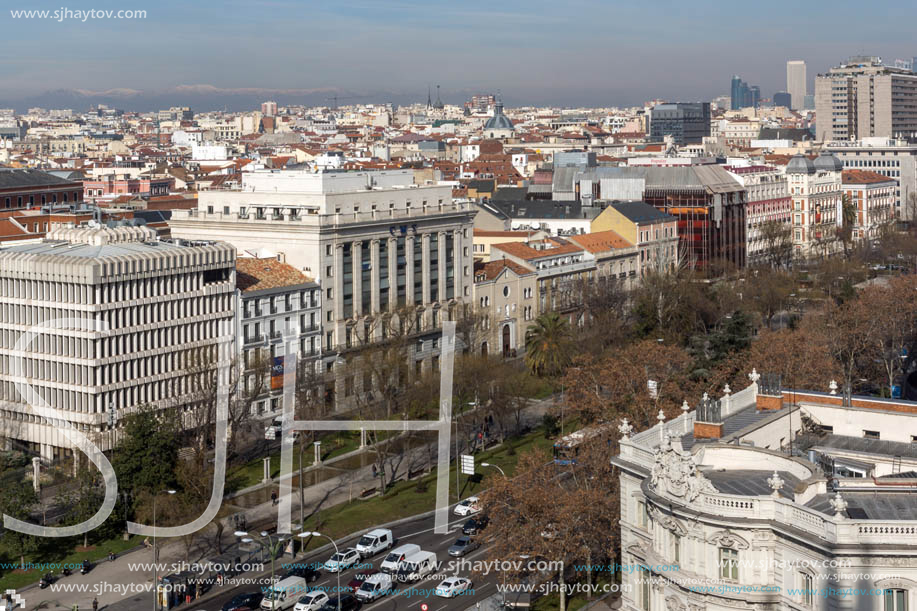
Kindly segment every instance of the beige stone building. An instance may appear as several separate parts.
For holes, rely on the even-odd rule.
[[[480,345],[468,347],[483,354],[500,354],[505,357],[516,356],[524,350],[525,342],[525,331],[537,315],[537,304],[535,296],[537,285],[537,275],[534,270],[508,259],[486,262],[475,263],[474,288],[475,307],[486,316]]]

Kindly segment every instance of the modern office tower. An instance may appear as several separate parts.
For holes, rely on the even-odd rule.
[[[665,136],[672,136],[675,144],[680,145],[691,143],[701,143],[704,137],[710,136],[710,105],[707,101],[702,103],[674,103],[660,104],[651,109],[650,130],[651,141],[662,142]]]
[[[822,141],[856,140],[873,137],[910,139],[917,136],[917,106],[914,102],[917,97],[917,73],[883,65],[881,58],[869,56],[854,56],[843,64],[817,76],[815,82],[816,139]]]
[[[223,365],[217,344],[233,340],[233,291],[235,287],[235,249],[230,245],[209,241],[192,243],[159,241],[154,230],[144,227],[62,228],[52,230],[42,242],[15,246],[0,251],[0,372],[0,438],[30,447],[48,461],[71,455],[71,443],[62,432],[62,421],[72,424],[104,451],[117,444],[120,418],[145,405],[159,409],[183,409],[200,400],[195,393],[203,368]],[[28,384],[60,417],[49,419],[37,415],[20,394],[17,384]],[[37,335],[28,343],[29,331]]]
[[[791,94],[787,92],[776,92],[773,97],[773,106],[778,107],[792,108]]]
[[[792,60],[787,62],[786,73],[786,91],[791,95],[791,109],[796,110],[804,108],[804,99],[807,94],[807,86],[806,65],[804,61],[800,60]]]

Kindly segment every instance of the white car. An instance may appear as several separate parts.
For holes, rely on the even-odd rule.
[[[316,611],[329,600],[329,596],[325,591],[319,590],[314,590],[299,598],[294,607],[294,611]]]
[[[472,587],[472,581],[464,577],[454,576],[446,579],[440,583],[435,590],[435,595],[446,598],[451,598],[468,590]]]
[[[476,513],[480,511],[479,501],[478,497],[469,497],[456,505],[454,509],[454,513],[459,516],[468,516]]]
[[[331,556],[323,565],[326,570],[333,573],[336,573],[346,569],[361,560],[359,552],[354,548],[348,548]]]

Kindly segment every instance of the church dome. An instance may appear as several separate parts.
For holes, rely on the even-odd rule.
[[[786,170],[786,174],[814,174],[816,170],[815,166],[811,160],[801,154],[797,154],[792,157],[787,165]]]
[[[514,130],[514,126],[512,122],[503,112],[503,106],[502,102],[497,102],[493,116],[484,124],[484,130]]]
[[[836,171],[838,172],[843,170],[843,165],[839,158],[832,154],[822,153],[816,159],[814,163],[815,169],[821,171]]]

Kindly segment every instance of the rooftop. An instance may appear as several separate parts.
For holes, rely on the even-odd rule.
[[[237,274],[236,279],[236,287],[244,293],[249,293],[283,287],[298,286],[312,282],[312,279],[290,265],[280,262],[273,258],[243,258],[236,259]]]

